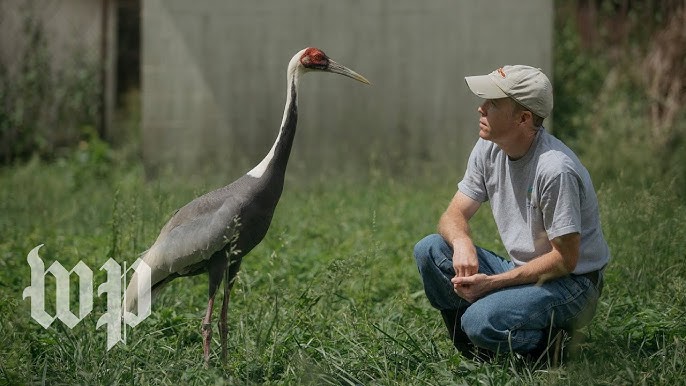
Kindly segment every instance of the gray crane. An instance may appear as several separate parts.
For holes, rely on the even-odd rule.
[[[219,325],[222,361],[226,361],[227,354],[226,339],[228,331],[226,320],[230,293],[244,256],[260,243],[269,228],[274,211],[282,193],[286,168],[296,131],[297,117],[297,94],[300,77],[307,72],[329,72],[343,75],[364,83],[370,84],[364,77],[332,60],[317,48],[307,48],[296,53],[290,61],[287,70],[287,91],[285,109],[279,133],[271,149],[261,162],[246,174],[230,184],[196,198],[178,210],[164,226],[154,244],[142,255],[142,259],[151,269],[150,287],[152,299],[168,282],[178,277],[209,273],[209,299],[205,316],[202,321],[203,346],[205,365],[208,366],[212,331],[211,322],[215,296],[220,285],[224,280],[224,294]],[[132,313],[138,306],[138,273],[134,272],[125,294],[125,310]]]

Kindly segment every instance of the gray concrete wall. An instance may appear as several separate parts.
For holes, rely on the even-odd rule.
[[[281,119],[285,97],[285,69],[294,52],[311,45],[324,50],[331,58],[363,74],[374,84],[369,87],[335,75],[309,74],[302,80],[299,96],[299,125],[289,168],[320,174],[326,170],[382,168],[402,172],[424,163],[440,168],[455,168],[451,175],[458,176],[477,135],[477,100],[465,86],[463,76],[486,73],[505,64],[521,63],[540,67],[551,74],[553,3],[547,0],[460,0],[379,0],[334,2],[307,0],[226,1],[143,0],[143,58],[142,79],[144,160],[149,171],[170,168],[181,173],[219,169],[236,177],[261,160],[274,142]]]

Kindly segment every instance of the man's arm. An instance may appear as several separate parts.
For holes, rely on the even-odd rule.
[[[540,283],[567,275],[575,269],[579,257],[580,233],[572,233],[555,238],[551,241],[552,251],[532,260],[526,264],[504,273],[490,276],[480,274],[469,277],[454,277],[452,281],[456,293],[469,302],[474,302],[488,293],[501,288],[524,284]]]
[[[453,248],[453,265],[457,277],[462,277],[474,275],[478,272],[478,260],[473,242],[471,238],[469,225],[468,222],[480,207],[481,203],[470,198],[458,190],[448,207],[439,220],[438,230],[441,235]]]

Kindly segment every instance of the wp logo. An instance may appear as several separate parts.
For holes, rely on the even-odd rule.
[[[57,318],[68,327],[73,328],[91,312],[93,307],[93,272],[86,264],[81,261],[72,269],[68,272],[57,260],[45,270],[44,264],[38,253],[43,244],[35,247],[27,256],[27,260],[31,268],[31,285],[23,290],[23,298],[31,297],[31,317],[42,326],[47,329]],[[122,325],[134,327],[150,315],[151,309],[151,271],[149,266],[138,258],[128,270],[125,265],[122,275],[122,267],[110,257],[100,269],[107,272],[107,281],[98,286],[97,295],[107,294],[107,312],[97,320],[96,329],[105,325],[107,330],[107,350],[111,349],[117,342],[126,343],[121,334]],[[138,298],[137,314],[128,311],[122,312],[122,290],[125,286],[126,273],[131,269],[136,271],[139,279],[137,284]],[[45,311],[45,276],[51,274],[55,277],[56,289],[56,300],[55,304],[56,312],[54,316]],[[78,316],[70,310],[70,277],[74,273],[79,279],[79,303]]]

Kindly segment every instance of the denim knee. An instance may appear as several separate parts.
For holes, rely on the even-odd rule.
[[[426,236],[415,244],[414,249],[414,254],[415,258],[428,255],[431,248],[436,242],[436,238],[441,236],[436,234],[433,234]]]
[[[499,306],[492,304],[486,306],[478,301],[467,308],[462,316],[461,321],[462,328],[469,339],[475,346],[495,352],[513,352],[525,353],[530,351],[536,347],[543,337],[543,329],[518,328],[514,329],[510,327],[522,322],[512,318],[512,314],[508,312],[503,303]]]
[[[439,243],[445,243],[444,239],[438,234],[431,234],[418,241],[414,248],[414,254],[415,258],[423,257],[428,256],[431,254],[430,250],[434,247],[439,246]]]
[[[506,339],[502,331],[498,331],[490,322],[494,316],[487,313],[481,312],[480,307],[472,305],[465,312],[461,318],[461,324],[463,330],[473,344],[478,347],[489,349],[493,351],[498,351],[500,347],[498,343]]]
[[[432,234],[425,237],[418,242],[416,244],[414,248],[414,256],[418,267],[420,271],[424,271],[424,267],[428,264],[434,264],[431,262],[432,258],[432,253],[431,249],[440,245],[439,243],[446,243],[441,236],[437,234]]]
[[[462,329],[471,341],[477,346],[482,347],[478,342],[485,329],[484,325],[481,317],[476,316],[474,312],[470,312],[469,307],[466,312],[462,315],[461,320]]]

